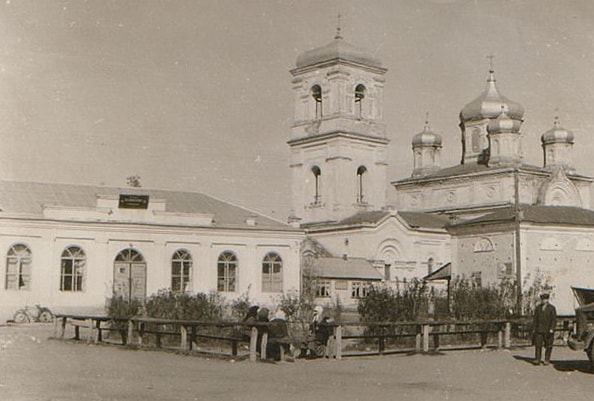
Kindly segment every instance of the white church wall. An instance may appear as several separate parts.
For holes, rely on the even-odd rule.
[[[530,285],[537,274],[549,281],[552,287],[552,299],[560,314],[573,314],[576,303],[570,286],[594,288],[594,228],[552,228],[530,227],[525,230],[523,240],[526,257],[524,261],[523,276],[531,274],[524,284],[525,287]]]

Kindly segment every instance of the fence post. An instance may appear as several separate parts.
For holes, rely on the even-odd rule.
[[[189,350],[195,349],[194,348],[196,345],[197,347],[196,340],[197,342],[196,336],[197,332],[197,328],[194,324],[193,326],[192,324],[191,329],[189,341]]]
[[[62,339],[63,339],[65,335],[65,329],[67,321],[67,317],[66,316],[62,316],[60,320],[61,320],[61,327],[59,336],[61,340]]]
[[[267,353],[266,353],[268,338],[268,333],[269,332],[265,331],[262,333],[261,344],[261,359],[263,360],[267,359]]]
[[[187,350],[188,348],[187,346],[188,342],[187,340],[188,338],[187,332],[188,334],[187,327],[184,325],[180,325],[180,338],[181,336],[180,346],[183,350]]]
[[[428,352],[429,350],[429,339],[430,327],[428,324],[424,324],[423,327],[423,352]]]
[[[257,357],[256,353],[257,349],[258,329],[254,326],[251,330],[250,343],[250,361],[254,363],[257,359]]]
[[[128,321],[127,339],[127,343],[129,344],[133,344],[134,325],[134,322],[131,320]]]
[[[422,348],[421,347],[421,342],[422,338],[421,331],[421,327],[417,326],[416,325],[417,335],[416,333],[415,344],[415,348],[416,352],[420,352]]]
[[[335,327],[335,339],[336,337],[335,344],[335,358],[338,360],[342,359],[342,327],[343,326],[339,325]]]
[[[498,333],[498,349],[501,349],[503,346],[503,331],[500,326]]]
[[[96,343],[102,342],[101,320],[102,319],[96,319],[95,325],[97,330],[95,334],[94,341]]]
[[[505,323],[504,343],[504,347],[506,348],[510,348],[511,346],[511,321],[510,323],[509,321]]]
[[[145,324],[144,322],[139,322],[138,325],[138,335],[139,333],[138,340],[138,345],[141,346],[143,345],[143,338],[144,334]]]
[[[89,329],[90,327],[90,332],[88,335],[86,340],[88,344],[89,343],[94,342],[96,337],[96,329],[93,323],[94,323],[92,318],[91,320],[89,317],[89,319],[85,319],[85,327],[86,325]]]

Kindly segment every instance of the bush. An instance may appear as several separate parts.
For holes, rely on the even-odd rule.
[[[243,319],[246,315],[249,309],[253,304],[249,297],[249,292],[246,292],[236,299],[231,301],[230,307],[231,313],[231,317],[235,320],[239,320]]]
[[[427,286],[422,280],[414,279],[409,282],[404,282],[402,290],[395,290],[389,287],[377,286],[372,286],[368,291],[367,295],[359,300],[358,309],[362,322],[386,322],[413,321],[427,316],[429,293]]]
[[[223,302],[219,295],[214,293],[207,294],[201,293],[192,294],[180,293],[174,293],[168,289],[163,289],[148,298],[146,302],[146,313],[149,317],[178,320],[213,321],[222,319]]]
[[[121,296],[115,296],[107,300],[106,307],[106,312],[108,317],[116,319],[129,319],[139,313],[142,307],[141,302],[135,299],[129,300],[125,299]]]

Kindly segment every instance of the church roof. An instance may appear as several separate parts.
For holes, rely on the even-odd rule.
[[[366,280],[380,280],[384,278],[373,266],[371,262],[364,258],[348,257],[322,257],[314,260],[312,268],[305,273],[317,278],[351,279]]]
[[[524,114],[524,108],[518,103],[510,100],[500,94],[495,82],[494,71],[490,69],[486,89],[476,99],[464,106],[460,113],[460,119],[463,121],[468,121],[481,120],[485,118],[496,118],[500,114],[503,107],[508,116],[513,119],[521,120]]]
[[[488,166],[484,164],[470,163],[468,164],[461,164],[440,169],[420,177],[410,177],[394,182],[397,183],[418,182],[420,180],[426,181],[424,180],[450,178],[472,174],[478,174],[495,172],[499,170],[508,170],[511,168],[518,168],[523,171],[549,173],[551,173],[542,167],[526,164],[522,164],[513,167],[505,166]]]
[[[565,143],[574,144],[574,135],[572,131],[567,130],[560,126],[558,118],[556,116],[554,124],[554,127],[542,134],[541,138],[541,142],[546,145],[546,144],[559,143]]]
[[[165,201],[165,211],[171,213],[194,214],[212,214],[215,220],[211,227],[246,227],[246,219],[255,217],[256,226],[249,226],[250,229],[275,229],[300,231],[284,223],[249,210],[198,192],[189,192],[126,187],[122,188],[114,187],[51,183],[0,181],[0,216],[8,214],[16,214],[28,216],[35,218],[43,218],[43,209],[48,206],[70,208],[97,208],[97,196],[142,195],[148,195],[149,197]]]
[[[408,225],[414,228],[443,228],[449,223],[449,219],[447,216],[428,213],[418,212],[398,212],[399,215],[406,221]]]
[[[323,228],[354,227],[368,225],[376,225],[394,213],[389,211],[379,210],[371,211],[360,212],[339,221],[332,222],[315,223],[303,226],[314,229],[319,228]],[[395,213],[402,218],[411,228],[424,228],[435,229],[444,228],[448,222],[448,218],[444,216],[421,212],[399,212]]]
[[[521,205],[519,214],[521,222],[527,222],[539,224],[560,225],[594,226],[594,210],[575,207],[557,206],[529,205]],[[516,214],[515,208],[512,206],[504,208],[501,208],[478,218],[453,224],[448,226],[453,228],[471,225],[481,225],[509,221],[514,221]]]
[[[333,41],[324,46],[307,51],[298,56],[295,67],[300,68],[310,66],[325,62],[339,60],[348,61],[369,66],[381,68],[381,60],[365,50],[355,46],[347,42],[338,34]]]

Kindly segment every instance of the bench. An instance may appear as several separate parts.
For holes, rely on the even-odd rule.
[[[101,325],[108,322],[110,325],[114,322],[126,322],[126,319],[113,319],[106,316],[85,315],[71,314],[55,314],[55,336],[58,338],[63,339],[65,335],[67,325],[70,324],[74,329],[74,340],[81,340],[81,329],[89,329],[90,333],[87,337],[87,342],[99,343],[103,341],[103,331],[116,331],[120,332],[123,344],[126,345],[127,334],[125,330],[120,329],[109,326],[109,328]]]

